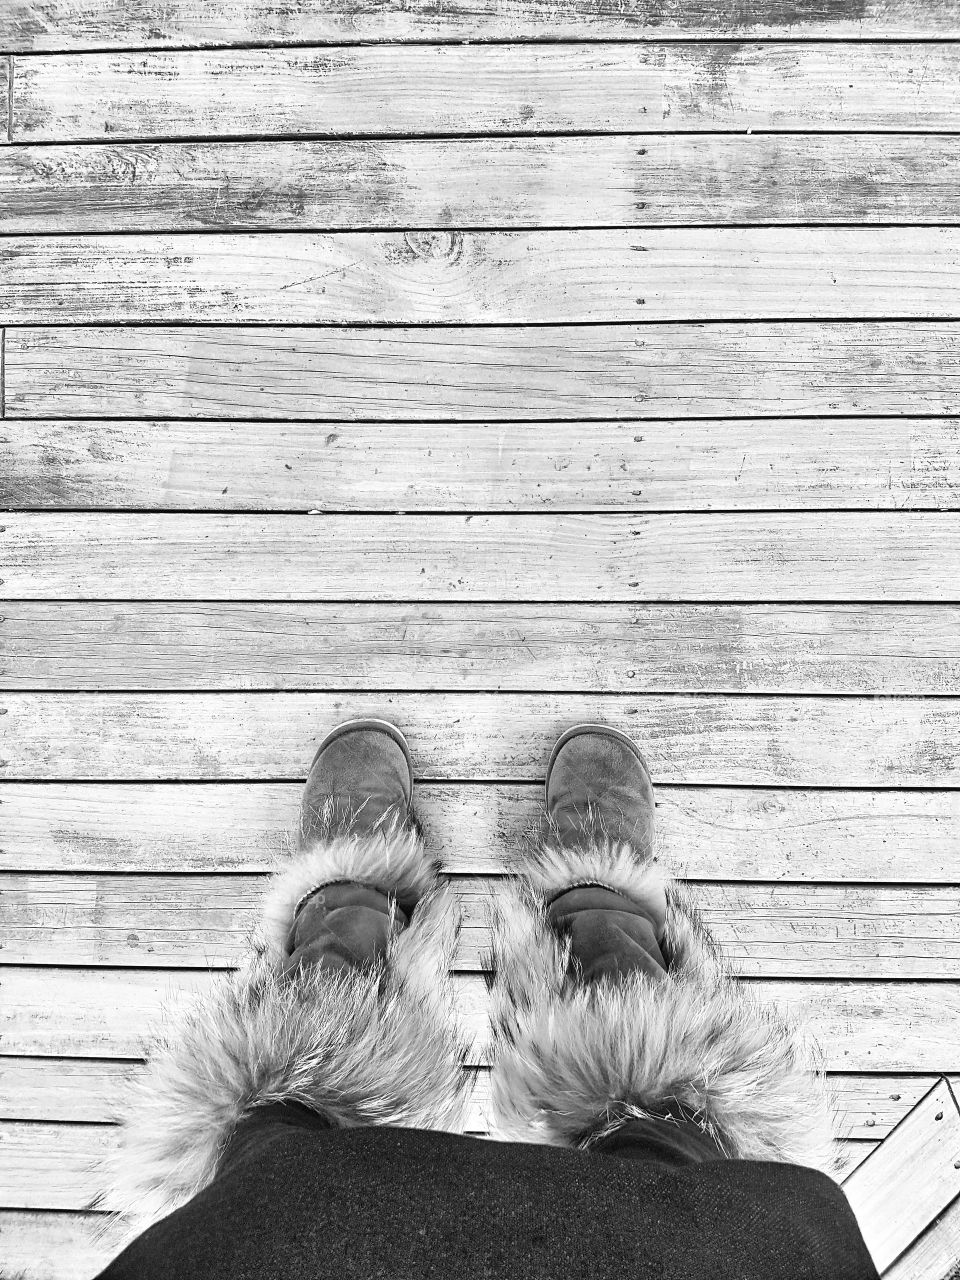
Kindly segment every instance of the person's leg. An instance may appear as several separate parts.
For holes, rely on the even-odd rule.
[[[493,1063],[490,1100],[498,1134],[677,1164],[728,1157],[786,1161],[831,1170],[833,1157],[829,1106],[813,1053],[799,1027],[736,983],[686,896],[654,863],[654,797],[647,768],[631,740],[602,726],[583,725],[560,737],[548,767],[545,816],[519,859],[516,893],[503,901],[493,920]]]
[[[269,882],[260,932],[243,967],[177,1018],[156,1047],[146,1080],[124,1116],[126,1137],[107,1201],[126,1205],[137,1230],[185,1202],[211,1182],[224,1163],[243,1158],[278,1125],[354,1127],[375,1124],[462,1131],[469,1092],[450,976],[459,917],[454,897],[438,878],[438,864],[426,853],[412,806],[412,769],[403,735],[385,722],[356,720],[329,733],[314,759],[303,797],[298,848]]]

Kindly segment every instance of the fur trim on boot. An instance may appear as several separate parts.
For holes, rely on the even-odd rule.
[[[459,928],[459,910],[453,893],[432,881],[406,928],[398,928],[393,916],[385,958],[373,967],[337,972],[307,965],[284,977],[284,940],[293,916],[292,903],[331,877],[343,880],[361,865],[373,876],[389,864],[422,888],[429,863],[412,835],[333,836],[327,846],[318,841],[275,878],[267,897],[267,917],[250,959],[239,971],[220,981],[211,993],[169,1018],[143,1083],[123,1105],[127,1135],[102,1202],[129,1215],[138,1230],[182,1204],[210,1182],[226,1143],[240,1120],[261,1105],[294,1100],[342,1127],[381,1124],[462,1132],[471,1084],[463,1066],[468,1052],[458,1028],[453,987],[449,976]]]
[[[664,1118],[681,1103],[728,1157],[783,1161],[832,1170],[834,1161],[829,1105],[815,1050],[795,1021],[754,997],[749,987],[736,982],[682,888],[666,880],[667,916],[663,950],[670,969],[663,980],[651,981],[643,973],[584,985],[568,975],[571,943],[551,930],[545,912],[546,900],[574,884],[597,883],[636,899],[663,875],[654,864],[639,862],[631,847],[602,835],[574,850],[563,849],[553,833],[539,839],[526,860],[518,887],[493,913],[492,1059],[491,1110],[499,1137],[585,1147],[632,1119]]]
[[[329,884],[346,881],[359,883],[396,896],[402,903],[415,903],[436,884],[441,864],[425,850],[419,823],[398,809],[389,810],[372,831],[354,831],[352,826],[357,810],[345,807],[340,798],[329,797],[319,812],[319,821],[325,834],[302,845],[299,854],[279,868],[269,887],[264,906],[264,929],[276,947],[282,948],[298,907],[313,892]]]

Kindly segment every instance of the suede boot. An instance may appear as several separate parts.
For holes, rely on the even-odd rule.
[[[209,1184],[234,1137],[259,1115],[310,1117],[318,1127],[387,1126],[463,1132],[469,1099],[466,1052],[451,975],[461,914],[455,896],[440,876],[438,860],[427,851],[411,807],[413,773],[406,744],[398,729],[382,720],[361,720],[339,725],[323,740],[313,762],[302,798],[299,847],[281,860],[265,891],[259,928],[238,970],[219,978],[206,993],[170,1012],[162,1035],[150,1053],[151,1065],[127,1105],[124,1138],[109,1176],[111,1204],[121,1204],[138,1227],[171,1212]]]
[[[562,734],[549,761],[545,787],[547,819],[559,848],[575,851],[600,839],[630,847],[638,865],[651,860],[654,843],[654,797],[649,772],[637,748],[627,736],[603,725],[579,724]],[[571,884],[546,900],[548,922],[559,934],[571,938],[571,971],[588,983],[604,977],[616,980],[638,969],[654,980],[662,979],[668,966],[662,950],[666,917],[666,899],[662,881],[652,880],[628,896],[603,880],[574,875]]]
[[[340,724],[327,735],[316,752],[306,783],[301,805],[301,847],[338,834],[366,837],[405,828],[417,829],[412,809],[413,770],[409,750],[401,732],[387,721],[360,719]],[[382,872],[373,882],[358,867],[356,879],[334,880],[315,888],[297,903],[286,943],[285,972],[293,972],[302,965],[317,965],[332,971],[372,965],[384,959],[392,930],[405,928],[421,894],[417,886],[385,885]]]

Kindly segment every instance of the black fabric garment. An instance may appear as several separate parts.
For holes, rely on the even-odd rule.
[[[214,1181],[201,1194],[138,1238],[101,1274],[102,1280],[325,1280],[543,1280],[564,1277],[591,1280],[878,1280],[854,1217],[840,1189],[827,1176],[798,1166],[722,1159],[694,1125],[682,1121],[632,1122],[590,1152],[387,1127],[336,1129],[296,1107],[280,1106],[241,1127]]]

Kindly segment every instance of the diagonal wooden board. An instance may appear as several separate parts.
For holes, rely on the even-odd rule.
[[[843,1188],[860,1223],[861,1229],[878,1269],[883,1272],[960,1194],[960,1106],[947,1078],[940,1080],[916,1105],[873,1152],[843,1181]]]

